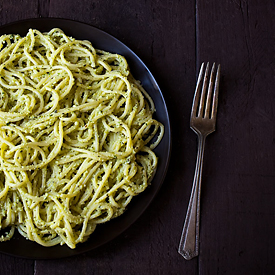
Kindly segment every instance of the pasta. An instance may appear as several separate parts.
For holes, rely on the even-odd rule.
[[[56,28],[44,33],[31,28],[26,36],[12,35],[1,35],[0,40],[0,197],[0,211],[1,241],[11,240],[16,230],[26,238],[43,246],[66,245],[72,249],[79,243],[86,241],[95,230],[96,226],[122,214],[133,197],[144,191],[154,175],[157,165],[157,158],[153,150],[161,141],[164,131],[163,125],[152,117],[155,109],[152,99],[130,73],[127,62],[123,56],[95,49],[89,41],[77,40],[68,36],[61,30]]]

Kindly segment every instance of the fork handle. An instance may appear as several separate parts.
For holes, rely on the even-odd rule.
[[[203,162],[204,149],[205,145],[205,140],[206,136],[202,136],[198,135],[198,148],[196,166],[191,194],[185,221],[182,233],[178,251],[187,261],[199,255],[199,234],[200,212],[200,202],[201,186],[201,182]]]

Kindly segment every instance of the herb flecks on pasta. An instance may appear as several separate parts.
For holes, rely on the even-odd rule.
[[[42,33],[31,28],[25,37],[17,35],[1,35],[0,40],[0,196],[0,223],[2,231],[6,230],[1,237],[1,242],[11,239],[16,229],[26,238],[43,246],[53,246],[57,244],[65,244],[74,249],[77,243],[86,241],[95,229],[97,224],[103,223],[122,214],[133,197],[146,189],[157,167],[157,158],[152,150],[161,140],[164,130],[163,125],[152,118],[155,111],[153,100],[131,75],[125,58],[120,55],[94,49],[90,42],[77,40],[64,34],[61,29],[53,29],[47,33]]]

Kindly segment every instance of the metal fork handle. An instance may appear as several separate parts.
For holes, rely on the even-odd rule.
[[[202,135],[198,135],[198,148],[196,166],[191,194],[185,221],[182,233],[178,251],[187,261],[199,255],[199,236],[200,214],[200,204],[201,184],[202,172],[205,143],[206,136]]]

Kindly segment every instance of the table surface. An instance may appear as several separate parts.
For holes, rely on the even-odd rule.
[[[144,213],[133,225],[118,237],[102,247],[75,257],[55,260],[42,260],[22,259],[0,253],[0,274],[206,274],[275,274],[275,236],[274,232],[275,220],[275,98],[274,81],[275,71],[274,52],[275,4],[274,0],[211,0],[151,0],[100,1],[80,0],[61,0],[57,1],[43,0],[1,0],[0,5],[0,25],[27,18],[48,17],[67,18],[90,24],[103,30],[114,36],[131,48],[144,62],[153,74],[163,93],[170,114],[173,142],[170,165],[163,185],[157,196]],[[200,256],[187,262],[177,251],[191,190],[196,159],[197,141],[196,136],[189,127],[190,112],[199,66],[203,61],[216,62],[222,64],[217,127],[216,132],[207,138],[202,181],[200,242]]]

